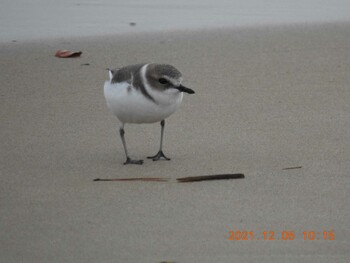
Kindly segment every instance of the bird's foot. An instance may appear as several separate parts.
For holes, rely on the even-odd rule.
[[[143,164],[143,160],[133,160],[129,157],[128,156],[125,163],[124,161],[124,165],[129,164],[134,164],[141,165]]]
[[[153,161],[157,161],[161,159],[162,158],[165,160],[171,160],[171,159],[166,157],[161,149],[156,155],[147,157],[149,159],[153,159]]]

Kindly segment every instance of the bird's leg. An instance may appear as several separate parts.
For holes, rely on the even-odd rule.
[[[120,133],[120,134],[124,148],[125,153],[126,157],[126,162],[124,162],[124,165],[129,164],[139,164],[139,165],[143,164],[143,160],[133,160],[129,157],[128,153],[125,139],[124,135],[125,133],[124,128],[124,124],[123,124],[119,131]]]
[[[153,156],[148,157],[146,158],[153,159],[153,161],[157,161],[161,159],[162,157],[165,160],[170,160],[170,158],[167,158],[164,154],[162,150],[163,138],[165,122],[165,120],[163,120],[160,122],[161,128],[161,135],[160,144],[160,148],[157,154]]]

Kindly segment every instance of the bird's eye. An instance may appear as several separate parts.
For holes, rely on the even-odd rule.
[[[163,84],[167,84],[168,82],[169,81],[164,78],[161,78],[157,81],[159,81],[159,83]]]

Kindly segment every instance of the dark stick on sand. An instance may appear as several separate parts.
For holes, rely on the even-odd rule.
[[[281,169],[283,170],[289,170],[296,169],[300,169],[303,167],[301,166],[297,166],[295,167],[289,167]]]
[[[186,177],[176,179],[181,183],[184,182],[193,182],[211,180],[216,180],[235,179],[241,179],[245,178],[244,174],[220,174],[218,175],[210,175],[202,176]]]

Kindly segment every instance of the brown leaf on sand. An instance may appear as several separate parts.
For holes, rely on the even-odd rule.
[[[81,51],[76,51],[62,50],[58,50],[55,54],[56,57],[61,58],[78,57],[80,57],[82,53]]]
[[[110,179],[103,179],[97,178],[92,181],[146,181],[159,182],[163,182],[168,181],[168,178],[126,178]]]

